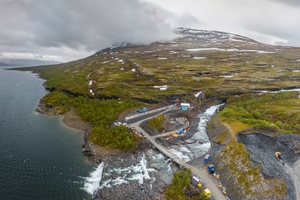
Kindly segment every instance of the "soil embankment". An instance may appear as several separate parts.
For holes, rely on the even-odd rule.
[[[277,136],[273,133],[261,132],[256,132],[248,130],[241,132],[236,135],[231,133],[230,127],[229,127],[224,124],[217,118],[213,118],[212,124],[211,122],[208,133],[211,139],[216,141],[219,140],[226,144],[231,139],[235,139],[239,142],[245,144],[246,149],[250,154],[250,158],[254,167],[258,167],[260,169],[262,178],[263,181],[259,184],[250,186],[259,193],[251,195],[251,196],[260,199],[289,199],[293,200],[300,199],[298,187],[300,189],[300,178],[299,174],[300,166],[300,138],[298,135],[290,134],[282,134]],[[213,159],[218,173],[220,173],[220,181],[226,186],[230,199],[246,199],[250,198],[250,196],[244,197],[241,187],[233,173],[229,170],[231,162],[236,162],[235,160],[227,161],[219,157],[217,160]],[[287,194],[279,197],[272,193],[271,191],[284,191],[284,188],[278,188],[274,190],[270,188],[279,186],[273,183],[277,181],[287,186]],[[276,159],[275,154],[277,151],[281,152],[283,157],[284,165]],[[212,142],[216,148],[215,155],[218,155],[223,148],[224,145],[220,145]],[[223,138],[222,133],[228,133]],[[258,192],[260,191],[267,191],[265,192]],[[249,180],[251,177],[247,177]]]
[[[266,134],[262,133],[244,134],[241,133],[237,135],[237,141],[242,143],[246,145],[246,149],[251,153],[250,157],[252,161],[255,166],[261,166],[260,168],[265,178],[284,178],[288,187],[288,192],[287,199],[300,199],[299,192],[300,184],[299,186],[300,179],[299,175],[300,167],[300,138],[298,135],[290,134],[282,134],[277,136],[271,137]],[[284,165],[275,158],[275,152],[280,151],[282,153]]]

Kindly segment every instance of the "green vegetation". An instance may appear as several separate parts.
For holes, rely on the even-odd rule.
[[[54,92],[49,93],[44,97],[44,101],[46,105],[55,108],[59,114],[63,114],[64,112],[68,111],[70,107],[74,107],[82,119],[94,125],[90,135],[90,140],[95,144],[109,148],[116,148],[126,150],[133,148],[138,140],[138,138],[135,134],[128,132],[126,126],[115,126],[111,127],[110,125],[112,121],[116,120],[120,113],[129,108],[131,108],[140,105],[136,101],[130,100],[125,100],[121,101],[115,100],[106,100],[90,99],[82,96],[76,97],[71,96],[61,92],[54,91]]]
[[[222,157],[221,161],[223,166],[228,169],[234,178],[231,178],[231,180],[237,182],[233,185],[239,186],[244,194],[245,195],[261,194],[263,196],[285,195],[287,192],[287,188],[286,183],[284,179],[266,179],[261,175],[260,166],[254,167],[251,161],[250,157],[250,153],[245,149],[245,145],[237,142],[235,140],[231,140],[222,151],[219,156]],[[270,186],[265,188],[260,185],[265,184]]]
[[[223,144],[226,140],[229,134],[227,131],[224,131],[222,132],[218,135],[216,139],[213,140],[217,143]]]
[[[189,169],[187,170],[180,170],[174,173],[172,180],[172,184],[166,188],[165,192],[164,193],[167,200],[207,200],[206,196],[201,192],[201,193],[195,196],[189,196],[187,195],[190,185],[191,170]]]
[[[276,132],[294,133],[298,134],[300,131],[300,127],[299,123],[300,119],[300,115],[299,111],[300,107],[300,100],[298,97],[298,92],[283,92],[275,94],[264,94],[262,95],[246,94],[236,97],[230,97],[227,102],[226,108],[220,113],[222,120],[230,124],[236,122],[240,122],[258,130],[264,130]]]
[[[254,167],[250,158],[250,153],[246,150],[245,145],[235,141],[235,134],[240,131],[247,129],[253,129],[265,131],[271,131],[274,133],[294,133],[299,134],[300,131],[298,123],[300,119],[300,115],[299,111],[300,105],[299,92],[280,92],[282,93],[266,94],[245,94],[228,98],[225,108],[216,115],[209,126],[211,128],[216,125],[212,123],[219,121],[215,119],[220,118],[222,122],[228,125],[229,131],[232,135],[230,142],[226,144],[226,145],[220,154],[220,161],[219,165],[227,169],[232,176],[231,180],[236,182],[232,185],[239,186],[244,196],[251,195],[273,196],[275,195],[284,196],[287,192],[287,187],[284,179],[266,179],[261,175],[260,166]],[[214,140],[223,143],[227,135],[227,130],[219,133],[218,137]],[[261,189],[262,184],[269,185],[265,189]]]
[[[149,126],[155,129],[159,132],[162,132],[164,129],[162,125],[163,119],[164,121],[164,117],[162,114],[149,120],[148,123]]]
[[[262,54],[249,51],[241,53],[226,51],[187,51],[188,48],[198,48],[208,43],[200,39],[194,38],[192,44],[189,37],[181,37],[170,43],[155,43],[148,45],[130,46],[105,49],[84,59],[52,66],[22,68],[18,70],[31,70],[47,80],[46,87],[56,90],[45,97],[46,105],[54,109],[57,114],[62,114],[74,106],[81,117],[95,126],[89,138],[95,143],[111,148],[126,148],[134,145],[135,138],[119,127],[110,128],[110,123],[117,119],[117,115],[129,108],[137,107],[136,103],[125,103],[135,99],[157,100],[164,103],[167,96],[179,96],[195,104],[199,103],[193,94],[205,90],[206,97],[217,97],[228,99],[226,108],[221,116],[222,120],[231,126],[234,131],[245,127],[284,132],[299,133],[300,128],[297,122],[299,118],[299,99],[291,98],[275,100],[271,98],[264,100],[255,95],[244,95],[260,89],[277,89],[295,87],[299,87],[299,62],[295,62],[299,58],[300,48],[275,47],[258,43],[249,44],[244,42],[231,41],[205,46],[207,47],[235,49],[238,45],[240,49],[251,50],[277,51],[271,54],[266,53]],[[151,126],[160,131],[162,130],[160,119],[153,119]],[[222,144],[226,138],[225,131],[216,139]],[[161,91],[152,86],[168,85],[168,89]],[[203,59],[196,59],[192,57],[206,57]],[[128,145],[121,145],[126,139]],[[110,99],[120,99],[122,103]],[[245,102],[238,100],[245,97]],[[223,77],[230,74],[231,78]],[[167,59],[158,59],[160,56]],[[118,142],[113,141],[118,137]],[[60,91],[68,92],[68,95]],[[296,106],[293,110],[291,105]],[[90,93],[91,89],[95,95]]]
[[[245,129],[254,129],[271,131],[275,133],[300,133],[300,100],[297,92],[291,92],[259,95],[254,93],[260,90],[277,90],[299,87],[299,62],[300,48],[273,46],[247,41],[232,41],[210,44],[196,37],[187,36],[178,38],[172,42],[156,43],[148,45],[130,46],[105,49],[87,58],[59,65],[28,68],[22,68],[18,70],[30,70],[40,74],[42,78],[47,79],[46,86],[54,91],[45,96],[44,100],[47,108],[54,108],[55,113],[62,114],[74,107],[82,119],[94,125],[89,138],[94,143],[109,148],[129,149],[134,147],[139,138],[128,132],[124,126],[115,127],[110,124],[118,118],[119,114],[128,109],[144,106],[132,99],[156,100],[165,104],[167,96],[179,97],[192,103],[199,104],[194,94],[200,91],[204,91],[207,98],[219,97],[227,100],[225,109],[217,114],[218,122],[225,124],[220,133],[215,139],[216,142],[223,144],[231,138],[221,153],[224,165],[234,176],[231,181],[236,181],[236,185],[241,185],[242,189],[234,189],[239,193],[244,192],[250,195],[261,192],[252,190],[251,185],[259,185],[261,180],[264,184],[273,186],[269,191],[261,191],[270,194],[285,194],[287,189],[283,179],[263,180],[258,167],[253,167],[245,146],[235,141],[235,134]],[[185,172],[182,171],[174,174],[173,183],[166,191],[167,199],[201,199],[201,197],[187,197],[185,193],[189,187],[189,171]],[[240,52],[220,51],[187,51],[188,48],[198,48],[203,46],[207,48],[240,49]],[[163,130],[162,126],[163,116],[159,116],[149,121],[149,125],[159,131]],[[161,91],[152,86],[168,85],[168,89]],[[257,53],[250,50],[261,50],[277,53]],[[192,57],[206,57],[203,59],[196,59]],[[206,100],[199,102],[201,106]],[[210,123],[209,128],[214,127]],[[263,184],[259,188],[264,188]],[[166,59],[157,59],[161,57]]]

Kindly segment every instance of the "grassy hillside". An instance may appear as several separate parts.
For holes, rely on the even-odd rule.
[[[244,37],[227,33],[186,29],[178,29],[179,38],[168,42],[158,42],[147,45],[129,45],[121,47],[113,47],[102,50],[87,58],[53,66],[47,66],[22,69],[20,70],[31,70],[39,74],[47,80],[46,87],[56,92],[49,93],[45,98],[47,104],[54,107],[58,113],[64,113],[71,107],[75,107],[82,118],[95,126],[92,132],[91,141],[110,148],[121,147],[112,143],[116,138],[119,143],[126,139],[133,147],[135,139],[130,136],[110,136],[116,132],[127,132],[119,128],[112,128],[108,125],[117,118],[118,114],[127,109],[134,108],[138,105],[143,106],[147,103],[166,103],[166,98],[172,96],[197,104],[201,104],[194,94],[204,90],[207,98],[216,97],[227,100],[228,104],[222,115],[222,119],[230,124],[238,122],[245,124],[249,127],[279,131],[284,131],[296,133],[300,129],[296,122],[300,117],[296,109],[285,111],[285,107],[291,105],[297,105],[298,101],[295,94],[287,94],[287,99],[282,99],[275,102],[268,102],[269,99],[277,98],[277,94],[266,96],[266,100],[257,103],[254,96],[263,90],[278,91],[282,89],[299,88],[300,72],[299,60],[300,48],[265,45]],[[152,86],[168,85],[167,90],[159,90]],[[286,122],[286,118],[291,120]]]

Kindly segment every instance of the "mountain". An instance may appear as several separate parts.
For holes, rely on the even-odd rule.
[[[5,66],[10,65],[14,66],[12,65],[19,66],[35,66],[48,65],[59,64],[59,62],[53,61],[45,61],[33,59],[8,59],[2,58],[4,59],[0,59],[0,62],[4,63]]]
[[[86,58],[53,66],[33,67],[20,70],[30,70],[41,74],[47,81],[45,85],[51,92],[42,100],[49,107],[62,114],[72,107],[78,112],[81,118],[91,123],[94,127],[89,138],[95,144],[111,148],[122,147],[130,144],[134,146],[135,140],[127,138],[127,144],[121,139],[128,137],[127,133],[121,137],[114,135],[124,133],[116,127],[112,126],[112,122],[133,111],[132,116],[138,108],[150,108],[181,102],[194,104],[197,111],[202,111],[214,104],[224,103],[219,113],[214,116],[207,127],[208,133],[213,144],[211,151],[219,183],[224,186],[222,190],[231,199],[298,199],[293,183],[299,183],[298,176],[290,173],[300,171],[294,163],[299,159],[300,140],[298,135],[300,131],[300,100],[299,96],[300,86],[300,48],[283,46],[267,45],[243,36],[218,31],[200,30],[179,27],[176,31],[179,37],[171,41],[159,41],[147,45],[124,43],[120,46],[108,47]],[[160,139],[158,140],[167,147],[173,143],[179,146],[192,141],[186,141],[180,137]],[[204,168],[203,158],[197,157],[190,164],[198,168]],[[274,157],[275,151],[281,151],[284,155],[285,166]],[[180,111],[172,116],[183,114],[193,124],[193,111],[185,113]],[[106,189],[113,195],[116,188]],[[182,151],[194,150],[190,147]],[[122,192],[130,195],[127,190]],[[163,125],[160,120],[157,125]],[[196,131],[197,127],[191,130]]]
[[[1,62],[0,61],[0,66],[15,66],[15,65],[7,63]]]

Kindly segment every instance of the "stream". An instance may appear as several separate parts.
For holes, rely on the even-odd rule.
[[[177,165],[172,163],[170,159],[167,158],[155,149],[149,149],[136,159],[131,157],[132,163],[125,167],[119,167],[107,165],[106,163],[102,163],[90,173],[90,176],[85,178],[84,190],[91,195],[95,195],[97,191],[106,188],[113,188],[119,185],[125,184],[129,184],[132,182],[137,182],[142,185],[146,180],[150,185],[151,188],[157,181],[161,181],[168,185],[171,184],[173,173],[179,169]],[[186,162],[203,155],[208,152],[211,147],[211,144],[208,136],[206,130],[207,123],[223,104],[212,106],[198,116],[200,120],[198,126],[198,130],[194,134],[190,140],[200,140],[204,143],[198,143],[198,142],[186,144],[168,146],[170,152],[179,157]]]

